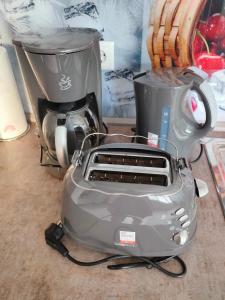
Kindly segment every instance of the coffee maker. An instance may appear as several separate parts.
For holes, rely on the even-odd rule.
[[[85,136],[94,132],[102,132],[103,128],[102,115],[101,80],[101,66],[99,41],[101,36],[97,30],[88,28],[69,28],[65,29],[58,29],[43,36],[28,36],[18,37],[13,41],[23,76],[25,84],[32,106],[38,128],[41,148],[41,165],[47,167],[49,172],[56,177],[62,177],[69,166],[71,158],[75,150],[80,149],[81,144]],[[86,144],[86,148],[99,145],[99,139],[97,135]]]

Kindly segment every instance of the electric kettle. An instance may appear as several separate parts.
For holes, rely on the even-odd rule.
[[[97,117],[87,104],[79,109],[64,111],[48,109],[42,123],[42,129],[45,142],[48,148],[49,153],[53,158],[58,160],[59,163],[62,168],[68,168],[70,164],[70,159],[73,155],[74,149],[76,150],[80,149],[82,142],[86,135],[99,131],[99,122]],[[98,145],[98,135],[90,140],[84,145],[88,148],[90,148]]]
[[[215,98],[208,81],[208,75],[204,72],[195,67],[185,69],[179,69],[177,68],[165,70],[152,71],[148,73],[142,74],[134,78],[134,85],[136,97],[136,109],[137,113],[136,122],[136,131],[137,135],[148,137],[148,144],[152,147],[156,147],[175,155],[174,150],[168,142],[169,141],[176,145],[178,149],[180,157],[184,157],[190,161],[194,145],[207,135],[215,126],[217,118],[217,107]]]

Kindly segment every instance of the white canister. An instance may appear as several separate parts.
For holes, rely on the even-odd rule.
[[[0,45],[0,140],[9,140],[17,138],[21,136],[27,132],[28,126],[23,108],[12,69],[6,49]]]
[[[11,45],[12,43],[12,33],[10,29],[9,25],[5,20],[1,12],[0,13],[0,40],[2,44],[4,44]]]

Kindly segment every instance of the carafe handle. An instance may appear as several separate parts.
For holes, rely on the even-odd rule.
[[[68,155],[67,136],[67,130],[65,122],[67,121],[65,120],[67,119],[58,117],[57,121],[57,125],[55,129],[55,145],[57,158],[59,163],[62,168],[68,168],[70,164]]]

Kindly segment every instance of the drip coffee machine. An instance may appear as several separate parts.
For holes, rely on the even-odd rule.
[[[99,40],[101,36],[97,30],[88,28],[68,28],[66,29],[58,29],[54,32],[48,33],[43,36],[26,36],[16,38],[13,42],[15,46],[21,69],[25,83],[33,109],[39,132],[41,148],[41,164],[47,167],[51,174],[58,177],[62,177],[69,166],[74,150],[79,149],[85,136],[94,132],[102,132],[103,128],[102,118],[101,79],[101,66]],[[87,148],[99,145],[99,137],[94,137],[86,145]]]

